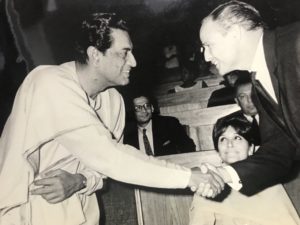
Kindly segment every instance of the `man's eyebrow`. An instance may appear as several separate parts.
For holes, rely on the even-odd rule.
[[[130,47],[124,47],[123,50],[127,51],[131,51],[133,49]]]

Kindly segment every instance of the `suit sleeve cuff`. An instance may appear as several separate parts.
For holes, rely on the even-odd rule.
[[[231,166],[227,165],[228,166],[223,166],[223,167],[227,172],[229,175],[231,179],[231,182],[226,183],[233,189],[237,191],[239,191],[243,186],[241,181],[236,171]]]

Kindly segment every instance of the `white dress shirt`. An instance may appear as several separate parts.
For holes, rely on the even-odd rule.
[[[248,121],[252,123],[253,121],[253,120],[252,116],[251,116],[244,114],[243,114],[246,118]],[[258,124],[259,124],[259,115],[257,114],[254,116]]]
[[[262,39],[263,41],[263,34],[262,37],[261,37],[255,54],[253,62],[252,61],[251,71],[256,72],[256,80],[259,80],[262,85],[268,93],[274,100],[277,104],[278,102],[275,93],[273,85],[271,79],[270,74],[268,70],[265,58],[264,50],[263,45]]]

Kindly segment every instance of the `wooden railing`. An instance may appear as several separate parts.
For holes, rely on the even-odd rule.
[[[181,81],[176,81],[172,82],[155,85],[153,92],[155,96],[160,96],[168,93],[168,91],[175,88],[175,86],[180,85],[184,82]],[[203,88],[204,86],[208,87],[217,86],[221,83],[220,82],[224,80],[222,76],[216,76],[212,75],[210,76],[200,77],[195,80],[197,82],[203,83],[202,84]]]
[[[177,105],[191,103],[196,103],[201,104],[202,109],[207,107],[208,100],[210,97],[212,92],[219,89],[225,87],[222,85],[218,85],[210,87],[193,89],[190,90],[184,91],[157,96],[157,98],[158,106],[161,107]]]
[[[188,190],[163,190],[145,189],[136,189],[135,193],[136,197],[137,212],[138,222],[139,225],[188,225],[189,219],[189,211],[193,196],[192,192]],[[160,158],[188,167],[192,167],[201,165],[201,163],[206,162],[216,165],[220,165],[221,161],[218,155],[215,151],[202,151],[204,152],[199,152],[180,154],[160,157]]]
[[[182,125],[186,126],[188,135],[192,138],[196,146],[196,150],[209,150],[214,149],[212,138],[212,133],[213,127],[216,122],[219,118],[229,114],[240,109],[236,104],[229,105],[219,106],[208,108],[202,108],[197,104],[185,104],[181,105],[165,107],[160,108],[161,115],[171,116],[175,117],[179,120]]]

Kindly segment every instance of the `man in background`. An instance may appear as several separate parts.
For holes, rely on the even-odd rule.
[[[133,105],[135,117],[135,122],[131,123],[127,123],[125,127],[124,139],[124,143],[131,145],[144,152],[149,155],[159,156],[190,152],[195,152],[195,145],[192,139],[188,137],[188,136],[184,128],[176,118],[167,116],[162,116],[154,114],[154,106],[150,101],[149,97],[141,95],[133,99]]]
[[[256,108],[252,100],[251,93],[252,95],[252,85],[250,75],[251,74],[246,71],[243,72],[248,73],[248,76],[243,76],[239,77],[235,83],[235,101],[239,106],[242,109],[240,110],[232,113],[224,117],[239,117],[244,119],[250,122],[251,124],[252,135],[254,139],[254,143],[255,147],[260,145],[260,141],[259,120],[259,116]]]

